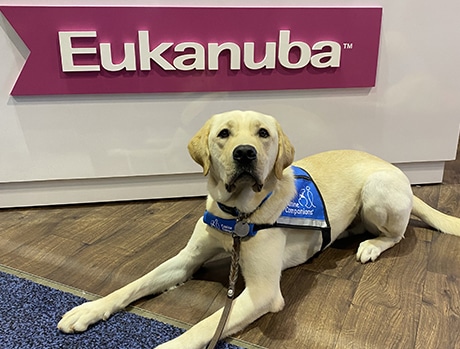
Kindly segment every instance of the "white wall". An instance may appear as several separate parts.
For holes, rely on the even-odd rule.
[[[369,6],[376,5],[384,7],[377,85],[371,89],[318,90],[290,91],[91,96],[47,96],[12,98],[9,94],[25,60],[26,50],[4,19],[0,20],[0,207],[198,195],[205,193],[205,185],[198,166],[189,158],[186,148],[187,141],[211,114],[233,109],[251,109],[274,115],[281,123],[296,147],[298,157],[329,149],[350,148],[369,151],[401,166],[415,183],[438,182],[442,179],[444,161],[455,158],[460,122],[460,70],[457,66],[460,56],[460,33],[457,16],[460,11],[460,2],[447,0],[440,6],[434,1],[407,0],[403,1],[336,1],[285,1],[284,5],[301,6]],[[280,6],[278,1],[176,1],[134,1],[129,5],[246,6]],[[45,1],[49,5],[71,4],[112,5],[126,5],[125,1]],[[44,1],[23,1],[19,4],[44,5]],[[2,4],[18,5],[16,0],[0,0]]]

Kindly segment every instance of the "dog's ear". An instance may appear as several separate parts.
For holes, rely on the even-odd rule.
[[[295,149],[284,132],[279,124],[277,124],[278,138],[278,151],[277,158],[275,164],[274,171],[275,169],[275,175],[278,179],[282,179],[283,175],[283,170],[289,166],[290,166],[294,159]]]
[[[194,161],[201,165],[203,169],[203,173],[205,176],[208,174],[210,167],[210,155],[208,143],[208,139],[211,123],[209,119],[198,132],[194,136],[190,141],[188,145],[188,150],[190,154]]]

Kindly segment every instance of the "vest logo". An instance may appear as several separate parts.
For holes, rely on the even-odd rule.
[[[282,224],[290,226],[301,226],[310,227],[327,228],[328,224],[326,208],[318,188],[309,175],[304,169],[295,166],[291,166],[294,174],[296,189],[296,195],[288,204],[277,221],[278,224]]]
[[[382,7],[307,8],[241,8],[140,7],[57,7],[35,6],[0,6],[0,11],[7,20],[3,22],[9,31],[15,31],[30,51],[11,91],[12,96],[64,94],[92,94],[251,91],[336,88],[370,88],[375,86],[381,26]],[[14,44],[24,46],[19,41],[11,36]]]
[[[300,69],[306,67],[309,63],[316,68],[340,67],[341,45],[333,41],[319,41],[310,47],[307,43],[300,41],[290,42],[290,30],[279,30],[279,42],[265,42],[265,55],[261,60],[256,62],[255,55],[255,42],[244,42],[242,49],[237,43],[231,42],[219,43],[209,43],[205,46],[196,42],[183,42],[176,45],[170,42],[162,43],[151,49],[149,39],[150,31],[138,31],[138,53],[134,43],[124,43],[124,56],[122,61],[118,63],[113,62],[111,43],[99,43],[99,49],[95,47],[76,48],[72,46],[72,41],[79,38],[97,38],[97,31],[91,31],[59,32],[59,44],[62,67],[62,72],[86,72],[103,70],[114,72],[123,70],[130,71],[138,70],[136,63],[138,57],[141,71],[151,71],[151,65],[155,64],[167,72],[176,70],[185,71],[195,70],[202,71],[207,69],[211,71],[219,70],[219,56],[227,51],[230,55],[229,70],[240,70],[243,63],[246,68],[253,70],[266,69],[275,69],[277,62],[286,69]],[[74,61],[74,55],[99,55],[101,65],[76,65]],[[171,49],[178,54],[171,63],[163,55],[166,51]],[[290,58],[290,50],[299,50],[299,56],[293,63]],[[193,53],[182,53],[190,49]]]

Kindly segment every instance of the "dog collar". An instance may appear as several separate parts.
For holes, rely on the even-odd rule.
[[[256,210],[262,206],[271,195],[271,191],[262,201],[255,210],[250,213],[245,213],[240,211],[235,207],[230,207],[221,203],[217,203],[219,208],[224,212],[236,218],[228,219],[224,219],[213,214],[206,210],[203,217],[204,223],[222,232],[223,232],[241,237],[251,237],[255,236],[258,230],[265,226],[248,223],[247,220]]]
[[[230,234],[234,234],[241,237],[252,237],[256,235],[257,231],[257,227],[255,224],[242,221],[235,218],[233,219],[224,219],[220,217],[216,216],[210,212],[206,210],[203,217],[203,221],[208,225],[222,232]]]

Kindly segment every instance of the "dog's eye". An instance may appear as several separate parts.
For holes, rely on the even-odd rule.
[[[259,137],[264,138],[268,138],[270,136],[268,131],[264,128],[261,128],[258,133]]]
[[[230,131],[227,129],[223,129],[219,132],[218,137],[221,138],[228,138],[230,135]]]

